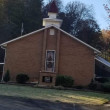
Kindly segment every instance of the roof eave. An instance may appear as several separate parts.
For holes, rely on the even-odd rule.
[[[96,60],[105,65],[109,67],[110,69],[110,65],[108,65],[97,58],[95,56],[95,60]]]
[[[54,25],[50,25],[46,27],[45,27],[33,32],[27,34],[16,38],[8,41],[1,44],[0,45],[2,47],[6,47],[7,45],[8,44],[17,40],[24,38],[28,36],[36,33],[48,28]]]
[[[93,49],[95,53],[102,53],[100,51],[86,43],[77,38],[70,34],[66,32],[58,27],[54,25],[50,25],[48,26],[43,28],[36,31],[30,33],[23,36],[21,36],[12,40],[8,41],[4,43],[0,44],[1,47],[6,48],[7,44],[15,41],[23,38],[36,33],[41,31],[50,27],[54,27],[67,35],[76,40],[88,47],[92,49],[92,51]]]
[[[58,29],[67,35],[76,40],[88,47],[92,49],[93,50],[95,51],[93,52],[100,53],[102,52],[97,49],[84,42],[70,34],[63,30],[55,26],[54,27]]]

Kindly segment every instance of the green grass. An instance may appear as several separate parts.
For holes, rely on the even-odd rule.
[[[78,91],[66,90],[61,90],[47,89],[39,88],[35,88],[24,86],[8,85],[0,84],[0,95],[13,96],[28,98],[37,99],[47,100],[59,102],[58,101],[69,103],[78,103],[83,104],[100,105],[106,103],[106,102],[110,101],[110,94],[106,94],[91,92]]]

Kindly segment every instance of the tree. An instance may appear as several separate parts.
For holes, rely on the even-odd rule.
[[[3,77],[3,81],[8,82],[10,79],[10,72],[11,71],[7,70]]]
[[[20,36],[21,32],[21,25],[23,21],[24,17],[24,2],[21,0],[5,0],[5,9],[8,20],[9,28],[11,28],[12,32],[11,30],[11,36],[10,34],[11,38],[9,39],[12,39],[18,36]]]
[[[88,7],[84,4],[79,2],[69,2],[64,8],[64,10],[59,10],[58,17],[59,18],[63,20],[63,23],[61,28],[65,31],[73,35],[83,41],[99,49],[101,49],[103,44],[103,42],[101,32],[99,27],[93,16],[92,7]],[[44,17],[49,17],[45,15],[47,15],[52,0],[48,0],[50,1],[49,3],[45,5],[43,9],[44,9],[43,12]],[[59,4],[60,0],[56,1],[56,3],[59,8],[60,5]]]
[[[4,4],[3,0],[0,0],[0,27],[3,23],[4,22],[5,22],[4,18],[5,18],[4,8]]]
[[[24,31],[23,34],[25,34],[36,30],[42,27],[42,14],[41,10],[42,8],[42,4],[43,0],[0,0],[0,43],[2,43],[17,37],[20,36],[21,36],[21,29],[22,23],[24,24],[23,29],[24,27]],[[0,62],[3,62],[4,58],[4,52],[0,47]]]
[[[9,26],[9,21],[6,13],[5,6],[5,0],[0,0],[0,43],[4,42],[8,40],[9,40],[9,39],[11,32],[12,28],[10,27]]]
[[[104,7],[107,13],[108,13],[108,17],[107,21],[109,21],[110,23],[110,0],[106,0],[108,1],[108,4],[104,4]],[[110,26],[109,27],[110,29]]]
[[[10,26],[11,27],[13,27],[11,37],[13,38],[21,35],[21,27],[23,23],[24,33],[22,34],[25,34],[36,30],[40,28],[41,28],[42,12],[41,14],[42,0],[5,0],[5,7],[7,16],[9,20]]]
[[[67,32],[71,34],[85,42],[99,49],[101,49],[101,45],[103,44],[101,32],[99,27],[94,18],[92,13],[92,9],[91,7],[87,8],[85,4],[78,2],[71,2],[66,5],[65,10],[64,12],[59,13],[59,16],[62,20],[63,18],[63,23],[61,28]]]
[[[29,1],[26,0],[25,7],[25,16],[24,23],[25,33],[28,33],[36,30],[42,27],[42,11],[41,13],[42,10],[43,0],[27,0]]]
[[[109,51],[109,54],[110,54],[110,47],[109,44],[110,44],[110,37],[109,37],[110,36],[110,33],[109,30],[104,31],[102,30],[103,37],[106,42],[105,43],[106,43],[105,49],[106,51]],[[108,4],[104,4],[104,7],[107,13],[108,13],[108,19],[107,19],[108,23],[110,23],[110,0],[107,0]],[[110,29],[110,24],[109,25],[108,29]],[[106,38],[107,37],[107,38]],[[106,40],[105,39],[106,39]]]

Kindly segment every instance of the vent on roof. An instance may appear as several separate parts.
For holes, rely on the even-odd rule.
[[[55,35],[55,30],[54,29],[50,29],[50,35]]]

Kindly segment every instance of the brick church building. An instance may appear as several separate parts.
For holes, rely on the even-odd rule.
[[[53,1],[51,5],[50,9],[48,13],[49,18],[44,18],[43,20],[43,24],[44,28],[35,31],[12,40],[6,42],[0,45],[5,51],[4,70],[3,75],[8,69],[10,72],[11,81],[16,81],[16,78],[17,74],[22,73],[27,74],[30,78],[30,82],[38,81],[40,85],[50,85],[54,86],[55,84],[55,79],[57,75],[66,75],[70,76],[74,79],[75,83],[75,85],[81,85],[85,86],[89,84],[94,77],[95,75],[95,55],[100,52],[99,51],[91,46],[87,44],[75,37],[64,31],[60,28],[62,24],[63,21],[61,19],[57,19],[57,8],[54,1]]]

